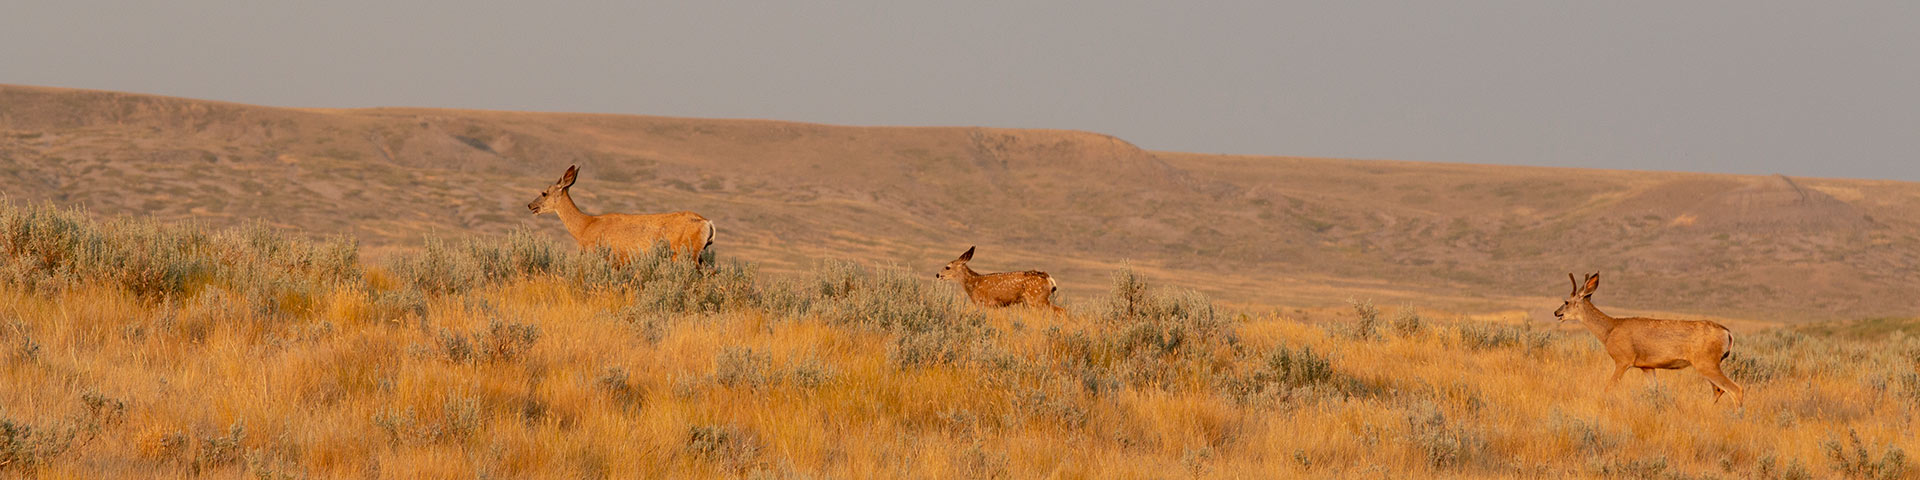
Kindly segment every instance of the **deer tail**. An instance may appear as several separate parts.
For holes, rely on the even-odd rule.
[[[1733,345],[1734,338],[1729,329],[1723,327],[1723,332],[1726,336],[1727,340],[1726,346],[1721,359],[1723,361],[1730,357]]]
[[[701,248],[704,249],[712,245],[716,232],[715,223],[710,220],[705,220],[705,238]]]
[[[1057,292],[1058,288],[1057,285],[1057,281],[1055,280],[1049,275],[1042,273],[1049,283],[1050,287],[1050,292]]]

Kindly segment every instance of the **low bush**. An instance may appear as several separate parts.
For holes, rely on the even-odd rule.
[[[1542,331],[1535,331],[1525,326],[1477,322],[1462,322],[1455,327],[1461,345],[1470,350],[1485,350],[1507,348],[1518,349],[1530,354],[1536,354],[1545,349],[1551,342],[1552,337],[1550,333]]]
[[[190,225],[169,225],[150,220],[118,219],[102,222],[78,210],[39,205],[21,206],[0,199],[0,280],[39,290],[54,290],[102,283],[119,286],[139,296],[156,300],[184,298],[210,286],[238,293],[266,315],[300,314],[312,296],[326,286],[361,282],[356,242],[344,237],[318,242],[301,241],[258,223],[208,234]]]
[[[1907,471],[1906,454],[1897,446],[1889,445],[1876,457],[1875,453],[1866,446],[1856,431],[1849,430],[1846,441],[1832,439],[1822,443],[1822,447],[1828,459],[1833,465],[1834,472],[1847,478],[1867,480],[1893,479],[1902,478]]]

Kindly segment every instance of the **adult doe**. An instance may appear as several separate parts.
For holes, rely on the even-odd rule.
[[[1057,291],[1057,284],[1047,273],[1035,270],[986,274],[979,274],[967,266],[976,249],[971,247],[956,260],[949,262],[935,277],[958,283],[973,302],[982,305],[1000,307],[1018,303],[1037,308],[1046,308],[1061,313],[1062,308],[1050,303],[1051,296]]]
[[[1650,373],[1656,369],[1679,369],[1691,366],[1711,383],[1715,403],[1725,393],[1731,393],[1736,405],[1743,403],[1743,389],[1728,378],[1721,370],[1721,362],[1729,356],[1733,340],[1730,330],[1723,325],[1710,321],[1637,318],[1614,318],[1603,313],[1592,304],[1591,298],[1599,283],[1599,273],[1587,276],[1584,285],[1569,274],[1569,278],[1573,283],[1573,291],[1554,315],[1563,322],[1570,319],[1583,323],[1601,342],[1614,363],[1614,370],[1609,381],[1608,389],[1616,385],[1627,369],[1634,368]]]
[[[714,223],[698,214],[686,211],[642,215],[611,213],[599,215],[589,215],[582,212],[569,195],[569,189],[576,181],[578,166],[570,166],[559,181],[548,187],[534,200],[526,206],[536,215],[552,211],[559,216],[567,230],[582,249],[605,247],[614,251],[616,262],[624,262],[627,254],[652,248],[657,242],[666,241],[675,259],[683,254],[692,256],[698,262],[702,251],[712,244],[715,232]]]

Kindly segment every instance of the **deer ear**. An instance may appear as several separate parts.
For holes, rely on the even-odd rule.
[[[973,255],[975,250],[975,246],[971,246],[968,250],[959,257],[959,261],[970,261]]]
[[[1590,297],[1597,288],[1599,284],[1600,276],[1598,272],[1589,276],[1588,277],[1585,286],[1580,290]]]
[[[578,168],[577,166],[571,166],[563,175],[563,177],[555,184],[564,188],[569,187],[575,182],[577,176]]]

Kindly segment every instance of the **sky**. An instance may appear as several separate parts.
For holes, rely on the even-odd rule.
[[[1150,150],[1885,179],[1920,180],[1920,2],[1672,1],[1243,2],[893,1],[499,2],[17,1],[0,9],[0,83],[129,91],[277,106],[322,107],[410,106],[769,119],[857,125],[980,126],[1085,130],[1111,134]]]

